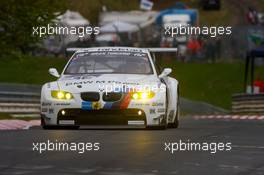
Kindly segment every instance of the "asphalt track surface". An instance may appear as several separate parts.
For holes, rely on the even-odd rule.
[[[264,175],[264,124],[263,120],[236,120],[214,119],[199,119],[187,118],[181,120],[181,126],[177,129],[158,130],[104,129],[61,130],[43,130],[39,127],[34,127],[28,130],[20,130],[0,131],[0,174],[36,174],[40,175],[45,174],[54,174],[58,175],[77,174],[126,175],[131,175],[135,174],[142,175],[168,174],[221,175]],[[48,151],[41,153],[33,150],[33,142],[47,142],[47,140],[53,141],[58,140],[62,142],[100,142],[100,147],[99,151],[88,151],[82,154],[76,152]],[[208,151],[177,151],[172,154],[167,150],[165,151],[165,142],[180,142],[178,140],[196,142],[205,142],[209,143],[218,142],[232,142],[232,147],[231,151],[219,151],[213,154]]]

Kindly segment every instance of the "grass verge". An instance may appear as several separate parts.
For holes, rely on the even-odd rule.
[[[198,100],[203,101],[227,109],[231,109],[231,97],[233,93],[238,93],[243,92],[244,72],[244,63],[219,63],[215,64],[203,63],[187,63],[171,62],[169,63],[164,63],[162,67],[170,67],[173,69],[172,76],[179,80],[180,84],[180,92],[183,97],[194,100]],[[256,67],[256,74],[264,79],[264,71],[263,67]]]
[[[68,59],[62,58],[56,58],[40,57],[22,56],[18,58],[14,57],[8,57],[0,58],[0,82],[18,83],[33,84],[42,84],[46,82],[56,80],[55,78],[50,75],[49,76],[48,69],[51,67],[55,67],[61,72]]]

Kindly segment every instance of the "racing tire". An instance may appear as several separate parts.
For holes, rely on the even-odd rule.
[[[41,125],[42,129],[46,130],[55,129],[56,129],[56,126],[54,126],[46,125],[45,121],[43,117],[41,117]]]
[[[168,128],[168,123],[167,114],[166,114],[163,119],[160,126],[159,125],[160,129],[164,130]]]
[[[178,115],[179,117],[179,111],[178,113],[179,109],[177,109],[177,113],[175,119],[173,123],[169,123],[168,127],[171,128],[178,128],[179,126],[179,120]]]
[[[166,125],[158,125],[156,126],[148,126],[145,128],[152,130],[166,130],[168,126]]]

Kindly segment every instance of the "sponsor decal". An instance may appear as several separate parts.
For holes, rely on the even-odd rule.
[[[160,113],[164,113],[165,112],[165,108],[160,108],[156,110],[158,111],[156,112]]]
[[[84,101],[83,100],[81,109],[84,110],[98,110],[102,108],[102,104],[99,102]]]
[[[102,108],[102,106],[100,102],[92,102],[92,109],[98,110]]]
[[[125,82],[110,80],[95,80],[97,81],[89,80],[86,80],[82,81],[77,81],[67,82],[66,81],[65,86],[71,86],[75,85],[74,86],[89,84],[95,83],[96,84],[120,84],[125,86],[125,85],[129,86],[127,85],[139,85],[139,83],[135,82]],[[131,87],[126,87],[129,88]]]
[[[53,114],[54,113],[54,109],[53,108],[49,108],[48,111],[49,114]]]
[[[138,52],[143,53],[143,50],[142,49],[134,48],[116,48],[112,47],[114,48],[99,48],[98,47],[97,52],[89,52],[91,53],[106,52],[116,51],[121,52]]]
[[[47,108],[43,108],[42,107],[41,112],[45,113],[49,110]]]
[[[71,105],[71,103],[54,103],[54,106],[67,106]]]
[[[87,75],[81,75],[77,76],[75,75],[69,76],[68,74],[68,76],[63,78],[63,80],[78,80],[91,79],[92,78],[101,76],[101,74],[91,74]]]
[[[150,106],[150,104],[148,103],[136,103],[132,105],[136,106],[140,106],[138,107],[143,106]]]
[[[150,109],[150,114],[155,114],[156,113],[155,109]]]
[[[87,81],[83,81],[73,82],[67,82],[66,81],[65,86],[70,86],[75,85],[73,86],[78,85],[91,84],[95,81],[90,80],[92,81],[88,80]]]
[[[42,104],[40,105],[45,106],[51,106],[52,104],[53,103],[46,102],[42,102]]]
[[[113,84],[129,85],[137,85],[140,83],[134,82],[124,82],[118,81],[110,80],[106,82],[110,84],[112,83]]]
[[[152,106],[164,106],[164,103],[160,103],[154,102],[153,101]]]

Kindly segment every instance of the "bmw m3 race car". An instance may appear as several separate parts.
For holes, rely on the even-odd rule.
[[[72,48],[67,50],[71,51],[75,51],[60,75],[55,68],[49,68],[49,73],[58,78],[58,80],[44,84],[41,91],[41,124],[44,129],[56,126],[65,127],[73,127],[77,128],[84,125],[99,125],[101,126],[114,125],[138,126],[164,129],[169,126],[177,128],[179,123],[179,87],[177,80],[168,76],[173,69],[167,68],[161,71],[155,61],[155,52],[175,52],[177,49],[155,48],[140,48],[118,47],[99,47],[97,48]]]

